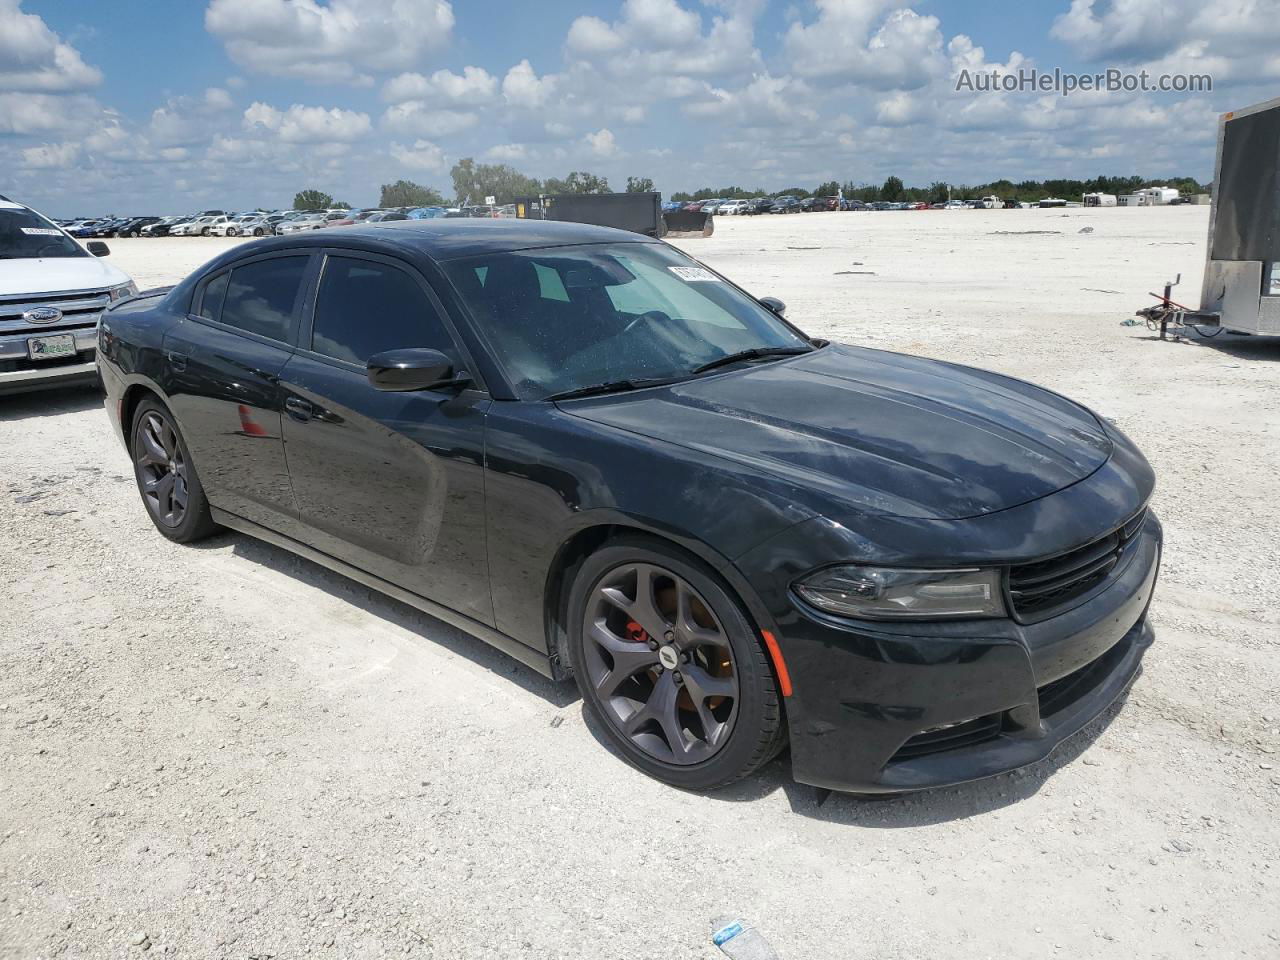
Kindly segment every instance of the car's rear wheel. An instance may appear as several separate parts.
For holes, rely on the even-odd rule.
[[[777,754],[785,740],[780,698],[766,655],[740,602],[714,572],[684,553],[657,540],[632,538],[613,542],[584,560],[570,594],[569,654],[586,706],[624,758],[648,775],[678,787],[699,790],[714,789],[749,775]]]
[[[260,237],[264,235],[264,232],[262,228],[258,227],[259,228],[254,228],[253,233],[254,237]]]
[[[148,514],[159,531],[169,539],[182,543],[198,540],[216,531],[217,526],[212,519],[208,502],[184,441],[169,411],[157,400],[147,399],[140,404],[134,416],[131,446],[137,485]]]

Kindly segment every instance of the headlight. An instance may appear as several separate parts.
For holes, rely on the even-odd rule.
[[[109,294],[112,302],[126,297],[135,295],[139,292],[134,282],[131,281],[127,283],[109,288]]]
[[[854,566],[842,566],[822,570],[797,583],[795,589],[800,596],[819,610],[841,616],[874,620],[899,620],[957,618],[992,618],[1006,616],[999,570],[989,569],[919,570]]]

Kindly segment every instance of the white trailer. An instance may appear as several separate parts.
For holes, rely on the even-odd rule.
[[[1087,193],[1083,195],[1083,202],[1085,207],[1113,207],[1117,206],[1117,196],[1109,194],[1096,192],[1094,193]]]
[[[1219,119],[1213,196],[1209,220],[1206,260],[1199,314],[1187,317],[1188,323],[1248,334],[1280,335],[1280,97],[1223,115]]]

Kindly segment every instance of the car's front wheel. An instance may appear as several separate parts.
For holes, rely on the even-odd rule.
[[[690,556],[657,540],[631,538],[611,543],[585,559],[577,574],[569,596],[569,656],[586,706],[625,759],[650,776],[684,789],[705,790],[720,787],[751,774],[777,754],[785,741],[779,693],[763,647],[740,602],[714,572]]]
[[[140,404],[134,416],[130,447],[134,462],[136,482],[145,507],[155,526],[165,537],[180,543],[191,542],[208,536],[218,529],[211,516],[208,502],[186,446],[169,410],[157,400],[147,399]]]

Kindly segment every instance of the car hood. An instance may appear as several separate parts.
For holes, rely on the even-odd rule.
[[[127,283],[130,278],[120,270],[95,256],[46,258],[0,259],[0,297],[80,290],[97,289]]]
[[[1090,411],[1050,391],[990,372],[909,356],[834,344],[810,354],[655,389],[563,404],[562,409],[585,419],[732,460],[858,510],[884,515],[936,519],[960,519],[997,512],[1053,493],[1088,477],[1111,455],[1111,440]]]

